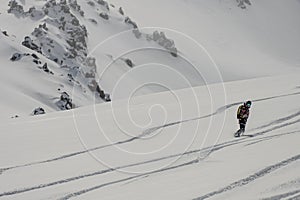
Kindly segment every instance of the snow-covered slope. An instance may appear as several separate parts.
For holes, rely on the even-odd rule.
[[[114,0],[10,0],[6,0],[0,8],[0,83],[0,199],[197,199],[300,199],[300,134],[300,82],[299,78],[300,26],[300,0],[208,0],[132,0],[128,1]],[[236,108],[246,100],[252,100],[253,104],[245,135],[234,139],[233,135],[238,128],[236,117]],[[29,116],[46,113],[46,115]]]
[[[150,53],[144,52],[138,57],[142,60],[149,57],[162,65],[164,62],[175,63],[174,67],[178,66],[183,63],[180,67],[184,69],[184,63],[177,57],[177,50],[173,41],[169,39],[162,33],[155,32],[151,33],[144,33],[138,29],[137,25],[117,7],[104,1],[78,1],[74,0],[62,1],[36,1],[32,0],[20,1],[7,1],[8,6],[1,7],[1,53],[1,62],[2,66],[1,73],[2,87],[7,90],[2,90],[2,96],[9,96],[14,99],[14,103],[2,101],[1,105],[6,108],[2,115],[7,117],[28,115],[34,108],[41,106],[48,112],[55,110],[68,109],[105,101],[110,101],[110,95],[119,78],[136,66],[134,61],[123,53],[136,48],[148,48]],[[126,84],[134,88],[142,84],[143,78],[139,75],[128,76]],[[64,94],[68,95],[70,105],[65,105],[57,102]],[[149,93],[163,90],[147,87],[140,92]],[[19,97],[26,94],[28,103],[22,104]],[[123,33],[108,42],[104,42],[108,38],[119,33]],[[195,84],[199,85],[201,81],[194,78]],[[176,88],[182,88],[183,84],[177,84]],[[186,70],[183,74],[194,75]],[[123,96],[114,95],[114,100]],[[17,83],[23,87],[14,87]],[[13,82],[5,81],[10,78]],[[47,73],[42,74],[41,70]],[[157,52],[153,55],[152,51]]]
[[[299,74],[285,76],[254,79],[180,90],[173,93],[167,92],[131,98],[130,101],[125,100],[46,115],[21,119],[11,119],[0,126],[0,158],[1,162],[0,199],[174,199],[249,199],[272,198],[299,199],[299,170],[300,158],[299,143],[300,117],[299,113],[300,87]],[[246,99],[254,100],[246,134],[240,138],[232,138],[237,128],[235,114],[237,107]]]
[[[279,74],[299,68],[300,64],[298,53],[300,50],[300,32],[299,23],[300,13],[298,12],[300,8],[300,2],[296,0],[283,1],[279,0],[264,0],[260,1],[250,0],[251,5],[246,4],[246,9],[241,9],[238,2],[247,2],[242,0],[212,0],[208,1],[202,0],[154,0],[150,1],[132,0],[128,1],[120,0],[110,0],[123,6],[126,13],[134,18],[138,24],[147,27],[161,27],[165,29],[172,29],[166,33],[176,41],[176,46],[192,61],[201,68],[206,68],[199,61],[199,57],[204,53],[195,45],[191,45],[186,37],[190,37],[200,44],[203,45],[217,63],[220,71],[224,80],[234,80],[275,74]],[[187,36],[184,36],[173,31],[177,31]]]
[[[35,108],[42,107],[46,112],[83,106],[110,100],[125,98],[131,95],[138,95],[190,87],[219,82],[298,72],[299,68],[299,40],[300,30],[298,24],[300,2],[295,0],[287,1],[250,1],[251,6],[246,1],[224,0],[199,1],[191,0],[161,0],[147,1],[133,0],[129,1],[113,0],[70,0],[64,1],[6,0],[0,8],[1,50],[1,69],[0,73],[1,95],[9,98],[1,98],[1,118],[29,115]],[[12,63],[9,59],[16,53],[25,54],[36,54],[40,59],[33,62],[34,58],[28,56]],[[66,93],[70,96],[68,101],[58,102]],[[45,62],[48,67],[43,69]]]

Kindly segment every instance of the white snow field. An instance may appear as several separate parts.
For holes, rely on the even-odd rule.
[[[300,11],[300,4],[298,0],[290,0],[286,1],[278,0],[264,0],[260,1],[248,0],[252,3],[245,10],[237,7],[238,1],[245,1],[243,0],[182,0],[154,0],[150,1],[138,0],[111,0],[111,1],[123,6],[126,13],[134,19],[139,24],[146,27],[160,27],[177,31],[192,38],[205,47],[218,64],[224,80],[233,80],[284,73],[295,68],[299,68],[299,58],[298,53],[300,49],[300,30],[299,25]],[[187,42],[186,38],[169,30],[167,35],[175,40],[177,48],[181,51],[191,60],[202,67],[199,59],[201,52],[195,46]]]
[[[132,98],[130,101],[124,100],[35,117],[13,119],[1,124],[0,131],[1,188],[0,199],[265,199],[299,199],[300,173],[300,139],[300,85],[299,74],[246,80],[180,90],[173,92],[165,92]],[[239,138],[232,137],[238,127],[235,115],[237,107],[246,99],[253,100],[251,114],[245,135]]]
[[[136,0],[5,0],[0,7],[0,199],[40,200],[61,199],[93,199],[120,200],[181,199],[296,200],[300,200],[300,40],[300,0]],[[238,106],[248,100],[253,102],[245,134],[238,138],[233,137],[238,128],[236,113]],[[34,116],[33,110],[42,107],[47,114]]]

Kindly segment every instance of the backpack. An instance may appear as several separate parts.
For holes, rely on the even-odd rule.
[[[241,105],[241,107],[240,105],[237,111],[237,118],[240,119],[247,119],[249,116],[249,110],[245,105]]]

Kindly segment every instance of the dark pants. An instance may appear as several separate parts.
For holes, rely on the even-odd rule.
[[[244,132],[245,131],[245,127],[247,122],[247,119],[239,119],[240,131]]]

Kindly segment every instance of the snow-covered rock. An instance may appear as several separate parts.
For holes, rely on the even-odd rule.
[[[246,9],[247,7],[247,5],[251,5],[251,4],[250,0],[236,0],[238,4],[238,8],[239,7],[243,9]]]
[[[28,36],[27,36],[24,38],[24,42],[23,40],[22,45],[26,47],[39,53],[42,53],[41,48],[42,47],[40,47],[36,44],[34,43],[32,39]]]
[[[99,14],[100,17],[106,20],[109,20],[109,15],[106,13],[103,12]]]
[[[34,110],[32,113],[33,115],[37,115],[46,114],[45,110],[43,108],[39,107],[35,109]]]
[[[21,59],[23,55],[19,53],[14,53],[10,59],[12,61],[17,61]]]
[[[119,12],[121,15],[125,15],[124,11],[122,7],[119,8]]]
[[[73,108],[75,108],[75,106],[72,102],[72,100],[68,93],[67,92],[63,92],[60,97],[59,101],[56,102],[56,106],[57,105],[59,109],[64,110],[69,110]]]
[[[150,40],[152,40],[156,42],[161,46],[165,48],[166,50],[170,51],[170,52],[175,58],[177,55],[177,49],[173,40],[167,38],[164,32],[160,32],[156,31],[151,35],[147,35],[147,39]]]

